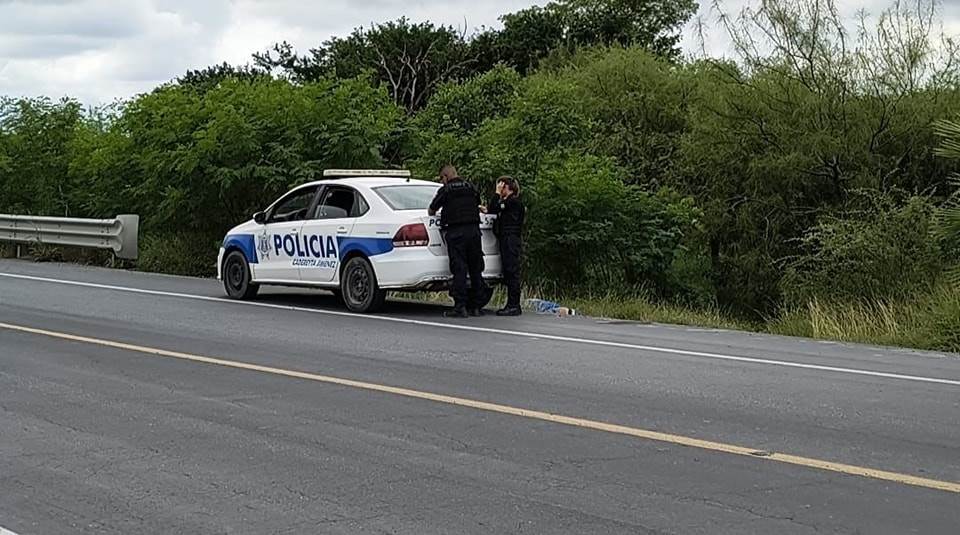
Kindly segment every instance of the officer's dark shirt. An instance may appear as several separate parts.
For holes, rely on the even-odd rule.
[[[441,210],[441,227],[447,227],[465,225],[479,225],[480,221],[479,212],[480,196],[474,187],[459,177],[448,181],[437,193],[430,206],[430,210],[434,213]]]
[[[490,202],[488,206],[488,213],[498,215],[494,229],[497,236],[520,236],[522,232],[525,216],[525,208],[522,202],[517,195],[512,195],[504,199],[495,196]]]

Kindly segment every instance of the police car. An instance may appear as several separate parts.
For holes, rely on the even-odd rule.
[[[426,211],[441,184],[413,179],[408,171],[350,170],[329,170],[324,173],[324,180],[303,185],[292,190],[247,222],[232,229],[224,239],[218,258],[218,279],[222,281],[227,295],[234,299],[250,299],[256,295],[261,285],[301,286],[332,290],[353,312],[374,312],[383,305],[388,291],[433,291],[448,288],[451,277],[446,249],[440,231],[439,217],[429,217]],[[481,224],[486,280],[501,278],[498,244],[492,230],[493,216],[481,215]]]

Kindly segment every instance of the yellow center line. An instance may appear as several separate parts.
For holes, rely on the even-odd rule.
[[[960,494],[960,483],[926,478],[895,472],[775,452],[767,452],[752,448],[575,417],[446,395],[386,385],[204,356],[76,335],[4,323],[0,323],[0,328],[8,330],[157,356],[300,379],[464,407],[586,429],[622,435],[659,442],[798,466]]]

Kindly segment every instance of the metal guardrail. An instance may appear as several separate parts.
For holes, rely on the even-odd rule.
[[[118,258],[136,260],[138,255],[139,215],[121,215],[114,219],[89,219],[10,215],[0,214],[0,242],[11,242],[19,244],[44,244],[104,249],[111,249]]]

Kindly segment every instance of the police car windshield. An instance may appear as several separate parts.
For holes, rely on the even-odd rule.
[[[430,205],[440,185],[433,186],[423,185],[399,185],[397,186],[386,186],[374,188],[374,190],[391,208],[397,211],[410,210],[426,210]]]

